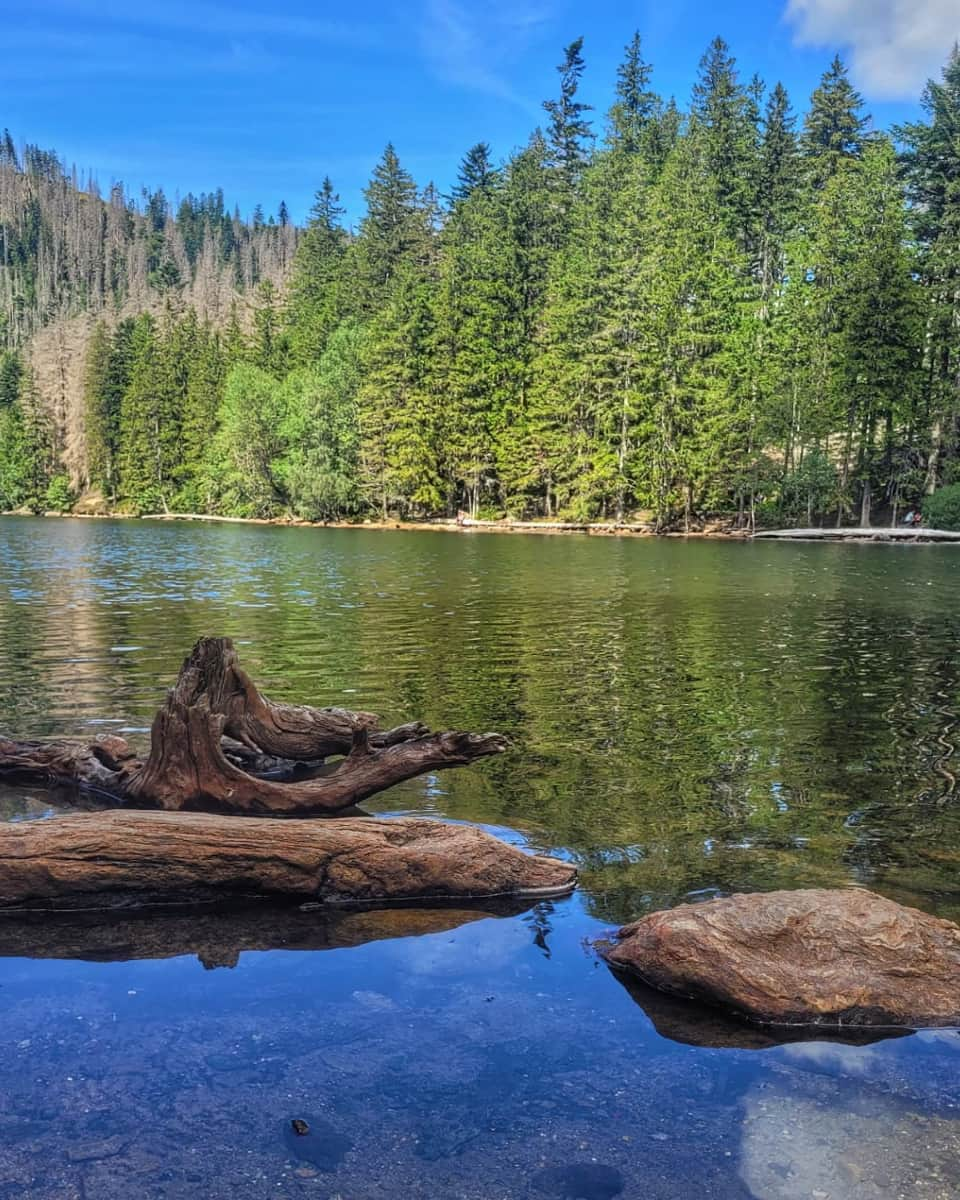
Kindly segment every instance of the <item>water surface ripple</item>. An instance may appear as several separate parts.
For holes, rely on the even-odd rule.
[[[861,884],[943,916],[960,917],[957,660],[960,566],[957,548],[656,542],[578,538],[465,536],[8,518],[0,520],[0,731],[20,736],[86,736],[110,729],[144,746],[150,719],[194,638],[211,632],[233,636],[252,675],[277,697],[376,710],[387,720],[504,732],[512,753],[474,769],[415,780],[378,799],[377,808],[466,818],[580,863],[584,888],[576,898],[514,915],[486,912],[372,916],[361,926],[242,913],[81,930],[0,931],[0,991],[5,1007],[0,1083],[0,1196],[65,1197],[462,1197],[466,1200],[547,1196],[883,1200],[910,1194],[944,1200],[960,1191],[958,1036],[948,1031],[861,1046],[753,1041],[627,992],[583,946],[607,926],[655,908],[741,889]],[[57,797],[2,787],[0,805],[11,820],[48,813]],[[300,1115],[315,1123],[302,1159],[284,1123]]]

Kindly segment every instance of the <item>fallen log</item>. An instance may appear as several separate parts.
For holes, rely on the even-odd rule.
[[[374,713],[276,703],[263,696],[240,666],[230,639],[205,638],[198,641],[152,724],[150,754],[142,761],[121,737],[104,737],[91,742],[17,742],[0,737],[0,774],[26,783],[74,788],[132,807],[217,812],[264,816],[302,816],[343,811],[398,783],[425,773],[469,764],[479,758],[503,752],[507,742],[499,735],[451,731],[432,734],[419,722],[380,732]],[[345,755],[334,764],[324,762],[329,755]]]
[[[858,889],[811,889],[732,896],[655,913],[619,930],[612,945],[598,947],[609,964],[666,993],[699,1001],[762,1025],[805,1025],[841,1028],[880,1026],[915,1028],[960,1025],[960,926]]]
[[[0,825],[0,905],[4,909],[103,907],[165,902],[191,903],[229,896],[285,896],[327,905],[397,901],[461,901],[507,897],[533,898],[567,894],[576,886],[576,868],[559,860],[526,854],[475,827],[425,819],[344,818],[334,821],[257,822],[240,817],[160,812],[111,811]]]

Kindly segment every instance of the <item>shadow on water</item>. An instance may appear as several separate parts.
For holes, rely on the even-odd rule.
[[[194,956],[205,969],[237,967],[242,953],[282,950],[299,952],[345,949],[379,941],[452,931],[475,920],[515,917],[531,908],[530,903],[495,900],[470,907],[461,903],[444,907],[410,906],[379,909],[304,910],[297,906],[261,901],[246,905],[170,906],[166,912],[153,908],[88,912],[63,910],[28,913],[0,910],[0,957],[72,960],[101,963]]]
[[[814,1026],[762,1026],[735,1019],[719,1010],[694,1001],[667,995],[648,986],[630,974],[608,968],[613,976],[643,1011],[659,1035],[684,1045],[714,1049],[768,1050],[774,1047],[803,1042],[834,1043],[846,1046],[864,1046],[891,1039],[909,1037],[913,1031],[909,1029],[872,1029],[864,1027],[839,1030]]]

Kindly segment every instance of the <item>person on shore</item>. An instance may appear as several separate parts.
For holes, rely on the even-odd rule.
[[[916,513],[912,508],[906,515],[901,524],[906,527],[914,526]]]

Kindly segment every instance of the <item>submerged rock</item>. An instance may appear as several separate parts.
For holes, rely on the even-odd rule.
[[[702,1001],[762,1024],[804,1024],[822,1026],[931,1026],[960,1024],[960,927],[862,890],[810,889],[734,896],[655,913],[620,929],[613,944],[600,949],[612,967],[634,972],[647,983],[667,993]]]
[[[599,1163],[575,1163],[567,1165],[547,1168],[534,1176],[533,1185],[539,1193],[557,1200],[612,1200],[624,1190],[624,1178],[615,1167]]]
[[[353,1145],[353,1141],[322,1118],[311,1117],[308,1121],[300,1118],[284,1121],[283,1140],[288,1153],[297,1160],[308,1163],[324,1172],[332,1172],[339,1166]]]
[[[910,1027],[793,1025],[760,1025],[692,1000],[670,995],[649,986],[634,974],[615,969],[614,975],[634,1001],[645,1013],[657,1034],[680,1044],[709,1048],[764,1050],[779,1046],[814,1042],[818,1044],[835,1043],[845,1047],[860,1047],[891,1039],[910,1037],[914,1031]]]

